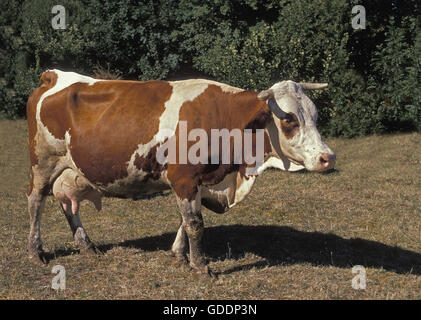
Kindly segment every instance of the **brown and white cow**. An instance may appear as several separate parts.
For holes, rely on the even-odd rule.
[[[333,168],[336,156],[322,140],[316,128],[317,110],[311,100],[303,93],[303,89],[323,89],[327,84],[296,83],[292,81],[283,81],[260,93],[248,91],[217,82],[199,79],[169,82],[163,81],[146,81],[98,80],[71,72],[48,70],[41,76],[40,85],[28,99],[27,108],[31,170],[31,180],[27,191],[30,220],[30,230],[28,248],[30,257],[45,262],[40,235],[40,221],[44,200],[51,190],[58,200],[71,228],[75,241],[82,252],[96,251],[82,225],[78,212],[80,201],[91,200],[99,211],[102,196],[137,197],[148,193],[171,189],[175,194],[182,218],[172,250],[178,261],[186,261],[187,241],[190,249],[190,266],[201,274],[210,274],[201,250],[201,241],[204,228],[201,212],[201,204],[214,211],[221,213],[243,200],[250,191],[257,175],[270,166],[292,171],[305,168],[312,171],[322,171]],[[187,123],[188,129],[199,128],[208,133],[213,129],[262,129],[264,133],[264,161],[252,175],[246,170],[251,164],[225,163],[160,163],[156,158],[158,148],[168,140],[161,132],[172,129],[177,144],[181,144],[177,135],[181,121]]]

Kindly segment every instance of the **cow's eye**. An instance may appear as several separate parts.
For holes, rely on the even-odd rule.
[[[290,124],[294,122],[294,119],[291,117],[287,117],[282,120],[287,124]]]

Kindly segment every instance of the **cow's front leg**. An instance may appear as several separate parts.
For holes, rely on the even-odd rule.
[[[200,189],[196,194],[193,200],[177,198],[177,202],[182,216],[182,226],[183,226],[188,238],[190,251],[190,265],[199,275],[214,276],[206,264],[202,248],[202,239],[204,228],[203,219],[201,213],[201,202]]]
[[[176,259],[174,264],[183,264],[187,263],[187,256],[186,258],[187,250],[187,236],[183,223],[183,219],[181,219],[179,228],[177,232],[176,239],[175,239],[173,244],[171,250]]]

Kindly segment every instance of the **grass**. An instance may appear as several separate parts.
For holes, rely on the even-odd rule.
[[[174,197],[170,194],[143,200],[104,199],[102,212],[97,212],[91,204],[82,204],[81,216],[90,238],[104,251],[104,255],[92,256],[79,255],[73,244],[70,230],[54,198],[47,199],[42,221],[42,233],[44,246],[52,259],[46,267],[29,264],[26,253],[26,244],[29,227],[25,190],[29,179],[29,169],[26,122],[1,120],[0,128],[0,299],[421,299],[421,134],[403,134],[352,139],[329,139],[328,144],[337,154],[337,170],[330,174],[304,173],[288,173],[270,169],[261,176],[247,199],[224,215],[218,215],[204,209],[203,213],[206,227],[204,243],[210,266],[219,276],[215,281],[197,280],[188,270],[172,265],[173,258],[168,255],[179,221]],[[362,265],[366,267],[367,285],[366,290],[354,290],[351,285],[353,265]],[[66,270],[66,290],[57,292],[51,288],[53,265],[63,265]]]

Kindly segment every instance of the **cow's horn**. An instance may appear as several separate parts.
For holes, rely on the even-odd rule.
[[[273,98],[273,90],[271,89],[267,89],[269,90],[264,90],[260,92],[257,96],[257,99],[262,100],[266,100],[270,98]]]
[[[299,84],[303,89],[312,90],[316,90],[323,89],[328,87],[328,83],[312,83],[300,82]]]
[[[268,90],[261,91],[258,95],[257,98],[259,100],[266,100],[274,96],[273,90],[272,89],[268,89]]]

